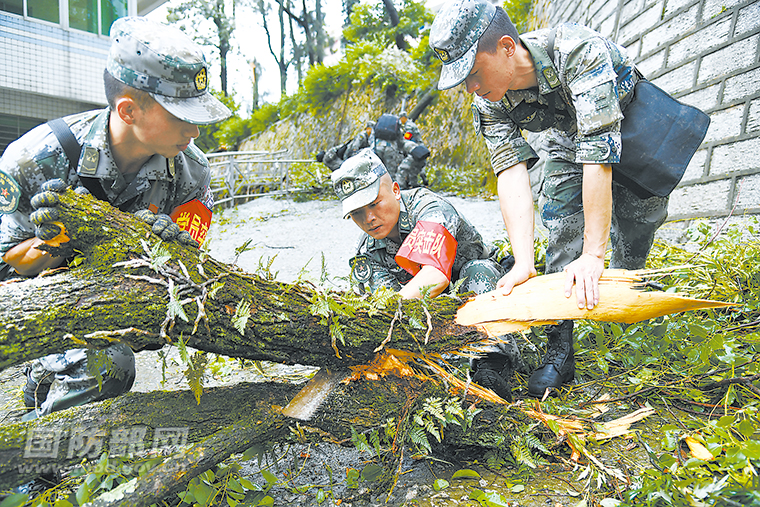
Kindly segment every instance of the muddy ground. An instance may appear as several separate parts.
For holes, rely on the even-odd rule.
[[[370,458],[353,448],[328,443],[283,445],[264,466],[281,479],[270,492],[276,506],[304,505],[379,506],[421,505],[426,506],[482,505],[468,497],[475,491],[497,492],[513,505],[532,507],[577,505],[582,499],[586,481],[582,479],[583,468],[567,463],[520,473],[514,469],[490,470],[479,464],[458,462],[450,457],[439,460],[413,460],[406,451],[397,483],[390,494],[371,495],[368,483],[359,483],[355,489],[347,486],[347,469],[361,470]],[[255,272],[267,266],[281,281],[292,281],[299,277],[319,282],[323,273],[322,256],[327,283],[345,289],[348,264],[360,231],[351,221],[341,219],[340,204],[334,200],[298,202],[288,199],[263,197],[237,207],[216,212],[208,239],[211,255],[217,259],[229,263],[234,261],[246,271]],[[264,363],[262,371],[230,362],[206,383],[207,387],[250,381],[304,382],[314,368],[307,366],[293,367]],[[137,353],[137,379],[133,390],[144,392],[159,389],[187,389],[177,361],[177,350],[169,350],[168,368],[164,374],[157,352]],[[505,234],[497,201],[451,197],[451,201],[480,231],[487,240],[502,239]],[[16,419],[21,407],[20,389],[25,379],[17,367],[0,372],[0,417],[6,422]],[[634,471],[646,459],[643,451],[629,440],[614,439],[600,449],[603,460],[616,468]],[[255,483],[266,485],[255,460],[245,464],[241,472]],[[452,475],[464,467],[478,471],[479,478],[452,480]],[[656,444],[657,427],[664,422],[657,416],[646,424],[651,433],[650,443]],[[436,479],[446,479],[451,485],[437,492],[433,486]],[[250,240],[249,249],[238,255],[234,250]],[[639,407],[620,406],[618,414],[632,411]]]

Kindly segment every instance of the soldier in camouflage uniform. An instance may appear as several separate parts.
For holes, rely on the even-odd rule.
[[[317,161],[323,163],[332,171],[337,170],[343,162],[355,154],[362,149],[370,146],[370,140],[372,137],[375,121],[368,121],[364,130],[351,140],[341,145],[335,146],[329,149],[322,155],[317,157]]]
[[[539,159],[522,135],[522,130],[543,132],[541,148],[547,153],[539,204],[542,221],[549,231],[546,272],[566,271],[565,294],[571,298],[573,283],[579,308],[593,308],[600,298],[598,282],[602,272],[608,237],[612,243],[611,268],[642,269],[658,228],[666,219],[668,197],[638,198],[633,192],[612,180],[612,164],[620,162],[621,144],[620,128],[624,109],[631,99],[634,86],[640,75],[623,48],[584,26],[569,24],[519,35],[505,12],[484,0],[453,0],[440,10],[431,29],[430,44],[443,64],[438,87],[444,90],[465,82],[468,92],[477,94],[472,108],[475,130],[484,136],[498,180],[500,203],[516,262],[514,267],[499,283],[505,294],[535,274],[533,253],[533,203],[527,170]],[[527,386],[531,395],[540,396],[575,377],[571,321],[548,327],[548,347],[543,363],[532,375]]]
[[[428,183],[424,169],[426,164],[426,160],[430,153],[423,143],[419,129],[415,123],[408,116],[406,111],[402,111],[399,116],[399,121],[404,141],[410,141],[417,144],[408,146],[409,151],[411,155],[406,157],[399,166],[397,180],[402,188],[412,188],[416,187],[420,184],[427,186]]]
[[[108,108],[64,117],[62,123],[41,125],[7,147],[0,164],[0,190],[11,197],[9,206],[0,206],[3,217],[0,227],[0,280],[12,276],[35,276],[43,270],[60,265],[64,260],[36,248],[43,243],[55,244],[68,241],[64,225],[57,220],[57,193],[70,186],[104,200],[153,224],[153,231],[163,239],[197,247],[204,238],[210,222],[213,202],[208,161],[192,140],[199,135],[198,125],[219,122],[232,113],[207,90],[208,66],[200,47],[178,29],[138,17],[118,19],[111,28],[112,43],[104,76]],[[135,377],[134,355],[128,345],[118,344],[106,349],[107,359],[100,368],[103,379],[102,389],[88,369],[86,350],[77,349],[35,360],[27,370],[27,384],[24,389],[26,404],[32,411],[24,416],[26,420],[69,407],[116,396],[130,389]]]
[[[421,289],[429,287],[428,295],[433,298],[445,291],[453,281],[464,280],[458,291],[480,294],[494,289],[504,271],[496,259],[496,249],[486,243],[474,226],[445,199],[426,189],[401,190],[398,184],[392,180],[381,160],[368,148],[344,162],[340,169],[332,173],[332,181],[336,193],[341,199],[344,218],[351,218],[365,233],[359,240],[356,256],[350,260],[352,278],[362,290],[373,292],[382,287],[397,291],[405,298],[422,298]],[[511,399],[509,385],[500,377],[481,378],[476,367],[474,380],[487,388],[491,388],[506,399]]]

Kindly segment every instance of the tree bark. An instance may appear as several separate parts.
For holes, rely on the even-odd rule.
[[[400,17],[394,5],[392,0],[383,0],[383,3],[387,13],[388,13],[390,21],[392,27],[397,27],[400,22]],[[406,42],[402,33],[397,32],[394,37],[396,45],[400,50],[405,51],[408,46]]]
[[[25,482],[39,473],[68,468],[87,458],[96,461],[104,451],[115,457],[152,449],[159,451],[167,448],[159,435],[167,428],[186,436],[186,442],[194,445],[173,454],[143,477],[118,499],[109,499],[108,505],[147,506],[184,489],[190,480],[233,454],[240,453],[252,446],[286,440],[292,421],[279,412],[302,386],[270,382],[266,383],[248,383],[206,390],[198,404],[192,391],[140,393],[128,393],[112,400],[76,407],[28,422],[0,426],[0,490]],[[445,386],[433,382],[389,377],[383,382],[359,381],[337,385],[309,422],[300,424],[319,430],[324,437],[336,442],[350,440],[352,426],[359,433],[383,425],[390,417],[401,423],[400,407],[411,406],[418,397],[447,396]],[[467,444],[480,433],[487,431],[493,421],[493,411],[476,419],[476,426],[460,444]],[[57,439],[55,454],[42,444],[55,435]],[[183,443],[176,438],[171,443]]]
[[[194,248],[161,242],[143,222],[98,200],[69,191],[61,196],[60,216],[72,240],[50,250],[66,258],[76,252],[81,264],[75,268],[60,270],[47,276],[7,281],[0,292],[0,369],[41,356],[83,346],[102,347],[115,340],[127,341],[135,350],[159,347],[182,340],[190,347],[227,356],[284,363],[339,367],[368,363],[392,327],[391,340],[386,347],[421,352],[444,352],[483,338],[474,328],[453,324],[460,300],[443,296],[427,302],[390,300],[383,305],[370,306],[367,298],[362,303],[353,295],[329,291],[306,283],[288,284],[275,281],[269,273],[254,275],[216,261]],[[151,267],[144,247],[162,245],[172,258],[156,271]],[[176,309],[182,301],[187,322],[180,316],[168,319],[170,302]],[[248,320],[235,317],[246,314],[245,307],[250,307]],[[430,327],[423,325],[430,314]],[[214,293],[215,284],[224,284]]]

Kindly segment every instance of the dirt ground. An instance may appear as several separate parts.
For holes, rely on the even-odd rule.
[[[452,474],[467,465],[450,461],[413,461],[407,454],[401,466],[398,482],[391,493],[373,497],[369,495],[366,483],[359,483],[357,488],[349,488],[346,480],[348,468],[361,469],[369,458],[353,448],[326,443],[283,446],[275,452],[277,459],[262,463],[262,467],[272,471],[281,480],[269,493],[274,499],[274,506],[300,505],[387,506],[417,505],[428,506],[481,505],[468,497],[476,490],[501,493],[512,505],[554,507],[575,505],[581,500],[572,484],[580,474],[580,470],[557,468],[538,472],[522,484],[510,476],[478,467],[479,478],[452,481]],[[351,221],[342,219],[339,202],[334,200],[298,202],[288,199],[262,197],[237,207],[216,212],[207,240],[213,257],[227,263],[235,262],[246,271],[255,272],[271,264],[270,269],[281,281],[292,281],[300,277],[318,282],[323,272],[322,257],[327,280],[337,288],[346,288],[344,277],[349,273],[348,261],[352,256],[360,231]],[[137,353],[137,377],[133,390],[143,392],[159,389],[187,389],[178,362],[176,349],[171,349],[165,373],[157,352]],[[235,364],[207,381],[206,387],[232,384],[243,381],[282,381],[303,382],[315,368],[307,366],[288,367],[265,362],[263,372],[251,367],[242,368]],[[505,234],[497,201],[450,197],[451,201],[480,231],[487,240],[502,239]],[[0,419],[6,423],[17,418],[21,408],[20,389],[25,380],[18,366],[0,372]],[[245,464],[241,472],[253,482],[265,485],[259,466],[252,461]],[[447,479],[451,486],[438,492],[432,487],[436,479]],[[623,453],[622,442],[611,442],[609,452],[613,456]],[[235,250],[249,240],[248,250],[238,255]],[[319,498],[323,493],[327,499],[320,503]]]

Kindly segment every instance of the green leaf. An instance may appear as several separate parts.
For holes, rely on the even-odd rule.
[[[230,478],[227,484],[228,484],[227,488],[235,492],[242,493],[244,492],[243,488],[239,482],[234,478]]]
[[[319,489],[316,494],[316,500],[318,504],[322,504],[326,499],[326,495],[322,489]]]
[[[362,470],[361,475],[361,480],[368,482],[373,482],[379,479],[383,474],[383,469],[379,464],[370,463]]]
[[[253,483],[249,480],[241,477],[239,481],[242,487],[246,490],[259,490],[259,488]]]
[[[445,489],[449,487],[449,482],[444,479],[437,479],[433,484],[433,488],[435,491],[439,491]]]
[[[265,496],[262,500],[258,502],[257,506],[267,507],[271,507],[274,505],[274,501],[272,497],[270,496]]]
[[[79,505],[83,505],[85,503],[89,500],[91,491],[90,487],[87,482],[83,482],[77,490],[76,495],[76,499]]]
[[[491,507],[509,507],[509,502],[502,496],[496,492],[487,492],[485,495],[485,502],[486,506]]]
[[[277,483],[277,478],[273,473],[268,470],[262,470],[261,473],[263,477],[267,482],[269,485],[273,485]]]
[[[452,479],[480,479],[481,477],[476,471],[469,469],[461,469],[452,474]]]
[[[615,507],[619,506],[622,502],[619,500],[611,498],[605,498],[600,501],[600,506],[603,507]]]
[[[525,486],[521,484],[518,484],[511,487],[510,490],[513,493],[519,493],[524,491],[525,490]]]
[[[16,493],[18,494],[13,494],[7,497],[0,503],[0,507],[17,507],[23,505],[28,500],[29,496],[28,494]]]

